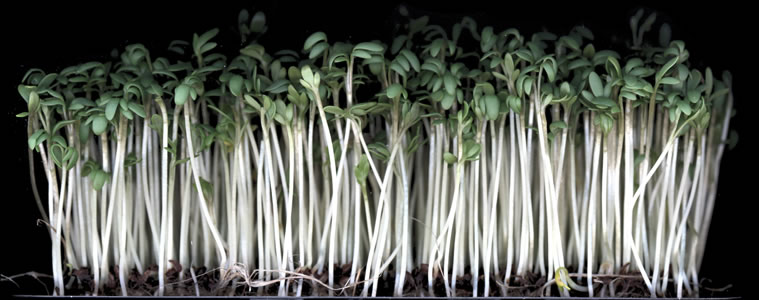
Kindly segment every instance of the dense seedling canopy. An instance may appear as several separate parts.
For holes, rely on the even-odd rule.
[[[41,158],[46,186],[31,173],[37,203],[50,230],[55,295],[70,293],[139,295],[208,294],[310,295],[510,296],[517,295],[699,295],[698,275],[715,198],[720,164],[733,106],[730,75],[691,68],[684,42],[670,39],[668,26],[661,27],[655,44],[644,40],[656,17],[639,12],[631,20],[632,37],[624,53],[594,48],[592,32],[583,26],[559,33],[539,32],[525,36],[516,29],[481,27],[469,17],[449,28],[430,24],[427,17],[409,19],[404,32],[391,41],[334,42],[323,31],[311,34],[300,49],[271,52],[255,41],[266,31],[264,14],[241,12],[237,23],[244,47],[230,57],[217,52],[217,28],[168,45],[179,61],[155,56],[141,44],[128,45],[110,61],[82,63],[51,73],[30,69],[17,89],[28,105],[28,139],[29,157]]]

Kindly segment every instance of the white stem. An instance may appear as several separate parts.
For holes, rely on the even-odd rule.
[[[198,169],[194,154],[195,153],[192,138],[190,119],[191,108],[188,100],[185,104],[185,126],[188,150],[190,157],[190,162],[192,169],[192,173],[198,193],[201,211],[204,218],[210,229],[216,244],[217,250],[219,253],[219,259],[221,270],[221,277],[225,276],[227,267],[226,262],[227,259],[225,250],[219,233],[212,219],[210,214],[199,178]]]

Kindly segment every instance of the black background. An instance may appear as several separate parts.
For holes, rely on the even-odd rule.
[[[221,51],[232,57],[241,46],[235,33],[237,13],[242,9],[265,11],[269,30],[261,41],[269,53],[282,49],[301,50],[304,39],[314,31],[326,31],[330,41],[380,39],[387,43],[392,41],[394,25],[402,20],[398,15],[398,3],[379,1],[374,2],[332,3],[317,1],[305,3],[214,2],[200,3],[117,2],[101,1],[96,4],[46,3],[26,1],[11,7],[4,7],[1,41],[3,68],[0,89],[5,110],[0,114],[3,119],[0,169],[3,176],[0,203],[0,273],[7,276],[30,271],[52,274],[50,264],[50,241],[45,229],[35,224],[39,216],[28,179],[25,119],[15,118],[15,114],[26,111],[26,105],[15,90],[26,70],[33,67],[56,73],[64,67],[93,60],[106,60],[113,48],[121,49],[131,43],[143,43],[151,52],[153,58],[164,55],[169,42],[175,39],[190,40],[193,32],[201,33],[211,28],[220,27]],[[598,40],[608,40],[612,35],[625,40],[630,36],[628,18],[640,7],[659,12],[658,23],[665,19],[673,28],[673,39],[684,40],[694,62],[701,68],[708,65],[718,74],[728,69],[734,74],[735,109],[739,112],[730,124],[741,135],[738,147],[724,153],[718,195],[701,276],[715,280],[710,286],[720,287],[732,282],[735,295],[751,295],[749,279],[745,274],[757,267],[753,248],[756,214],[749,205],[758,198],[748,187],[757,184],[755,160],[751,157],[753,137],[750,114],[755,112],[757,97],[750,94],[756,57],[755,50],[756,30],[751,9],[717,2],[682,5],[662,3],[650,6],[597,4],[558,4],[530,1],[495,5],[470,1],[461,1],[454,4],[435,3],[427,5],[407,3],[412,16],[431,15],[431,23],[454,22],[467,15],[476,18],[479,27],[492,24],[496,31],[512,27],[527,35],[544,28],[559,34],[566,33],[573,25],[584,24],[592,30]],[[0,294],[45,293],[40,285],[29,278],[16,279],[21,289],[7,282],[0,283]]]

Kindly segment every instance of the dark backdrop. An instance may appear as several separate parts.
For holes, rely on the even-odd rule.
[[[390,43],[394,25],[398,20],[398,3],[381,1],[357,1],[339,4],[315,1],[302,4],[285,2],[263,3],[252,1],[248,3],[210,2],[203,4],[196,3],[122,2],[101,1],[97,4],[43,3],[25,1],[12,7],[4,7],[1,41],[3,67],[0,88],[6,108],[1,114],[3,122],[0,167],[3,177],[0,204],[0,273],[7,276],[33,270],[50,275],[50,241],[45,229],[36,225],[39,214],[33,200],[28,178],[25,121],[13,116],[26,110],[26,105],[15,90],[27,69],[34,67],[55,73],[67,66],[93,60],[106,60],[110,51],[136,42],[143,43],[157,58],[173,39],[189,40],[194,32],[203,32],[214,27],[221,28],[222,51],[232,55],[239,47],[235,34],[237,13],[243,8],[265,11],[269,30],[262,42],[270,53],[280,49],[301,49],[303,41],[312,31],[325,31],[331,41],[350,39],[354,41],[377,39]],[[736,294],[749,295],[750,285],[748,277],[742,275],[756,266],[752,244],[756,217],[749,206],[758,197],[746,187],[752,184],[755,159],[749,156],[752,151],[751,113],[755,112],[756,100],[750,94],[752,76],[748,73],[755,65],[755,30],[750,9],[712,2],[689,6],[666,4],[645,6],[660,12],[657,21],[667,20],[673,28],[673,39],[683,39],[691,54],[691,61],[711,66],[716,75],[727,69],[733,73],[737,115],[730,124],[742,137],[736,149],[724,153],[718,196],[701,276],[714,279],[714,287],[732,283]],[[469,1],[461,1],[454,4],[425,5],[406,3],[412,15],[432,15],[432,23],[454,22],[467,15],[474,17],[480,26],[493,25],[497,30],[515,26],[525,35],[544,28],[557,33],[567,32],[573,25],[584,24],[592,30],[598,40],[608,40],[610,36],[626,38],[630,35],[628,19],[640,6],[626,4],[617,8],[608,4],[555,4],[532,1],[496,5]],[[45,293],[40,284],[29,278],[16,279],[21,287],[5,282],[0,283],[0,294]]]

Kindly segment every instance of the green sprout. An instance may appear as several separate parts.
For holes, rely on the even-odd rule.
[[[116,285],[123,296],[134,295],[134,277],[154,276],[159,285],[148,293],[159,296],[185,294],[178,283],[214,274],[197,274],[196,265],[219,271],[211,295],[234,295],[240,285],[259,296],[376,296],[391,277],[393,296],[510,296],[531,272],[546,279],[547,294],[594,296],[599,289],[615,297],[613,286],[598,283],[595,277],[632,277],[643,282],[651,296],[670,296],[668,286],[674,283],[677,296],[699,296],[698,274],[714,207],[721,157],[737,143],[737,134],[729,129],[733,108],[732,75],[695,68],[683,41],[674,40],[668,24],[661,25],[655,45],[643,38],[654,29],[656,15],[639,12],[632,17],[630,47],[620,52],[596,48],[593,32],[581,25],[559,35],[545,31],[526,35],[513,28],[479,27],[474,18],[464,18],[450,28],[432,24],[430,17],[407,18],[392,41],[333,42],[324,31],[312,32],[299,49],[271,50],[258,42],[268,29],[264,13],[241,11],[236,22],[241,46],[226,54],[217,28],[168,44],[175,61],[135,43],[115,52],[112,61],[82,63],[51,73],[31,68],[17,89],[28,110],[16,115],[26,119],[30,177],[36,204],[49,228],[55,295],[64,295],[82,283],[66,274],[89,267],[94,282],[87,295],[103,295]],[[48,194],[38,192],[37,160],[42,162]]]

